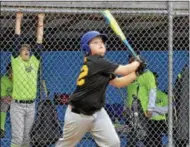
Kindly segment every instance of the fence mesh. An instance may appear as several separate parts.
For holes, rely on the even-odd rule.
[[[52,121],[47,120],[48,117],[55,121],[54,124],[59,123],[62,129],[64,122],[64,117],[67,106],[68,97],[73,93],[76,87],[76,82],[83,60],[83,54],[80,50],[80,37],[86,32],[92,30],[96,30],[108,35],[106,58],[114,62],[121,64],[127,64],[129,59],[129,51],[106,23],[101,13],[104,9],[96,8],[85,8],[79,13],[72,8],[68,8],[68,12],[41,12],[45,15],[43,21],[39,24],[39,13],[26,11],[22,12],[23,16],[20,22],[21,32],[20,36],[15,36],[16,18],[17,12],[1,11],[1,89],[2,92],[8,82],[3,80],[4,75],[8,76],[9,72],[6,66],[11,62],[13,67],[11,57],[17,58],[19,51],[15,49],[21,47],[14,42],[21,36],[20,44],[26,43],[31,45],[31,53],[36,56],[36,60],[40,60],[41,63],[38,69],[37,91],[36,102],[36,121],[40,121],[45,120],[52,125]],[[168,112],[168,95],[167,97],[168,88],[168,15],[155,13],[139,13],[123,11],[117,11],[114,15],[132,47],[146,60],[148,69],[154,74],[156,81],[149,81],[149,77],[145,83],[141,83],[139,78],[128,87],[118,89],[109,85],[106,94],[106,99],[105,108],[113,123],[120,138],[121,147],[132,146],[130,147],[141,146],[167,146],[168,142]],[[189,136],[189,40],[189,15],[180,15],[173,18],[173,72],[174,88],[173,105],[173,139],[175,146],[184,146],[188,144]],[[1,110],[1,116],[3,116],[3,112],[7,112],[6,123],[2,127],[0,132],[5,134],[1,139],[1,147],[7,147],[11,146],[11,142],[20,145],[23,135],[12,131],[11,128],[20,127],[15,124],[16,118],[11,115],[16,115],[20,116],[30,104],[24,103],[22,109],[17,112],[16,101],[12,100],[10,109],[5,110]],[[157,85],[157,96],[155,104],[158,109],[152,112],[152,117],[147,118],[148,110],[147,105],[143,103],[148,97],[143,97],[142,88],[151,86],[152,83]],[[55,130],[49,130],[42,125],[37,127],[38,134],[36,136],[37,143],[30,141],[33,146],[43,146],[44,141],[53,133],[55,137],[60,132]],[[92,146],[99,146],[88,132],[77,145],[79,147]],[[7,103],[5,99],[12,96],[6,92],[5,96],[1,91],[1,109]],[[35,46],[39,42],[40,34],[38,28],[43,28],[43,36],[42,43],[43,47],[39,48]],[[13,68],[13,78],[25,76],[21,74],[21,68],[18,70]],[[48,99],[52,100],[46,104],[48,110],[39,108],[41,102]],[[31,91],[30,87],[22,87],[23,91]],[[49,146],[55,146],[54,141],[50,139]],[[40,137],[45,139],[38,141],[39,134],[45,135]],[[50,113],[56,109],[55,115]],[[44,79],[46,84],[47,90],[44,87]],[[41,8],[36,6],[40,13]],[[27,77],[26,81],[31,79],[31,77]],[[110,11],[115,10],[111,6]],[[37,65],[33,63],[29,64],[33,66]],[[136,91],[130,91],[131,88]],[[91,13],[87,12],[91,9]],[[136,88],[132,87],[136,84]],[[19,91],[19,95],[23,92]],[[44,113],[44,115],[39,114]]]

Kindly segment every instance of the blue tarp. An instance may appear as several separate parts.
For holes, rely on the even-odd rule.
[[[75,83],[82,64],[83,58],[81,52],[77,51],[53,51],[49,52],[41,52],[42,57],[41,60],[42,63],[41,74],[40,73],[42,79],[46,80],[47,87],[53,96],[54,92],[59,93],[67,93],[69,94],[73,92],[75,88]],[[142,51],[141,54],[144,57],[148,64],[148,68],[153,71],[156,71],[159,75],[158,82],[159,80],[159,88],[163,90],[167,90],[168,80],[168,51]],[[125,88],[117,89],[111,86],[109,86],[107,90],[107,96],[106,101],[107,103],[106,108],[109,108],[108,113],[111,112],[111,119],[114,120],[117,115],[121,115],[124,98],[126,96],[126,92]],[[174,74],[173,78],[176,79],[178,73],[180,72],[184,65],[189,63],[189,56],[188,51],[174,51],[173,56],[174,57],[173,61]],[[106,57],[112,61],[116,62],[120,64],[124,64],[128,63],[128,51],[108,51]],[[5,74],[6,70],[6,66],[10,61],[10,56],[11,56],[10,52],[0,52],[0,68],[1,74]],[[10,147],[11,132],[10,119],[8,114],[6,126],[6,136],[1,142],[2,147]],[[66,107],[58,106],[57,111],[59,119],[62,122],[64,119],[64,115]],[[78,146],[96,146],[93,140],[82,140]],[[121,138],[121,146],[126,146],[127,142],[126,138]],[[163,138],[163,143],[167,141],[167,137]]]
[[[42,52],[41,55],[42,66],[41,73],[43,79],[46,80],[47,87],[53,97],[53,93],[66,93],[70,94],[74,91],[75,87],[75,83],[82,64],[83,58],[83,54],[79,51],[50,51],[46,52]],[[147,61],[149,69],[158,73],[159,77],[158,79],[159,83],[158,87],[162,90],[167,90],[168,80],[168,51],[141,51],[141,56]],[[174,76],[174,80],[185,64],[189,63],[188,51],[174,51],[173,58]],[[123,103],[123,99],[126,95],[126,90],[123,88],[119,89],[119,90],[109,85],[107,92],[107,103]],[[128,63],[128,51],[108,51],[105,57],[112,61],[120,64],[124,64]],[[10,52],[0,52],[1,58],[1,74],[4,74],[6,71],[6,66],[10,60]]]

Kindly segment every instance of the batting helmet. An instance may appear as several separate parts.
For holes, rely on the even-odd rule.
[[[104,44],[107,40],[108,39],[106,35],[104,34],[99,33],[101,32],[95,31],[90,31],[86,33],[82,36],[80,44],[81,50],[86,54],[84,55],[89,55],[91,51],[90,52],[89,42],[94,38],[99,36],[103,38],[102,39],[104,42]]]

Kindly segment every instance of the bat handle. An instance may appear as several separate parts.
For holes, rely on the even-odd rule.
[[[131,46],[128,42],[129,41],[125,40],[123,41],[128,48],[131,52],[134,57],[138,56],[137,55]]]

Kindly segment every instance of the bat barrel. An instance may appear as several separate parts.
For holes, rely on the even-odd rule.
[[[110,26],[117,36],[120,37],[120,38],[128,48],[134,57],[138,56],[137,55],[131,46],[128,42],[125,36],[120,27],[115,19],[112,15],[110,11],[108,10],[106,10],[102,12],[103,16],[105,17],[106,21]]]
[[[122,41],[124,42],[124,43],[128,48],[131,52],[134,57],[138,56],[137,55],[131,46],[128,42],[127,40]]]

